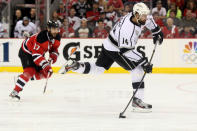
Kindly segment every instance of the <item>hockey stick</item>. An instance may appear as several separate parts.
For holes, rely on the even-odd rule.
[[[48,73],[45,84],[43,94],[46,92],[46,88],[47,86],[50,73],[49,71]]]
[[[49,75],[50,77],[50,72],[48,72],[48,73],[45,84],[43,94],[46,92],[46,88],[48,83]],[[68,56],[68,60],[69,60],[72,54],[75,53],[76,49],[77,51],[77,47],[76,47],[72,49],[69,57]],[[52,62],[52,60],[49,60],[49,64],[53,63]]]
[[[145,71],[144,74],[137,89],[135,91],[129,101],[127,105],[123,111],[123,113],[122,111],[119,115],[119,118],[126,118],[126,116],[124,114],[129,106],[134,97],[142,83],[142,82],[144,79],[147,73]],[[154,48],[153,51],[152,55],[149,62],[150,64],[152,60],[155,53],[156,47],[157,47],[157,43],[156,43]]]
[[[61,69],[58,71],[60,74],[65,74],[64,67],[65,64],[66,65],[69,60],[70,60],[72,55],[76,52],[77,48],[78,47],[76,47],[72,49],[70,55],[69,54],[68,59],[66,63],[65,62]]]
[[[51,72],[48,72],[47,77],[45,83],[43,94],[46,92],[46,89],[48,82],[49,77]],[[49,64],[51,65],[52,61],[53,60],[49,60]]]

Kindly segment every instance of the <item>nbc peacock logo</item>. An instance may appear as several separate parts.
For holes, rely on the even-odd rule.
[[[197,42],[196,41],[194,42],[189,42],[189,43],[185,45],[185,47],[183,51],[184,51],[183,58],[184,62],[188,64],[197,64]]]

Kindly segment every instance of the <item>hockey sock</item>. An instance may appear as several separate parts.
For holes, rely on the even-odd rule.
[[[35,72],[35,69],[30,67],[31,68],[25,68],[23,74],[20,75],[17,80],[16,83],[14,90],[18,92],[22,91],[24,86],[25,86],[25,84],[30,80],[28,79],[32,78]]]

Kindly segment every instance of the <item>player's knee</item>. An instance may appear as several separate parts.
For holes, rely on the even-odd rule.
[[[29,68],[25,68],[23,74],[23,75],[29,79],[31,79],[34,75],[36,72],[36,70],[34,68],[30,67]]]

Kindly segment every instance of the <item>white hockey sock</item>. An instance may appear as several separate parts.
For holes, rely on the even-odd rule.
[[[143,100],[144,98],[144,88],[139,88],[135,95],[136,98]],[[137,89],[134,89],[134,93],[136,90]]]

